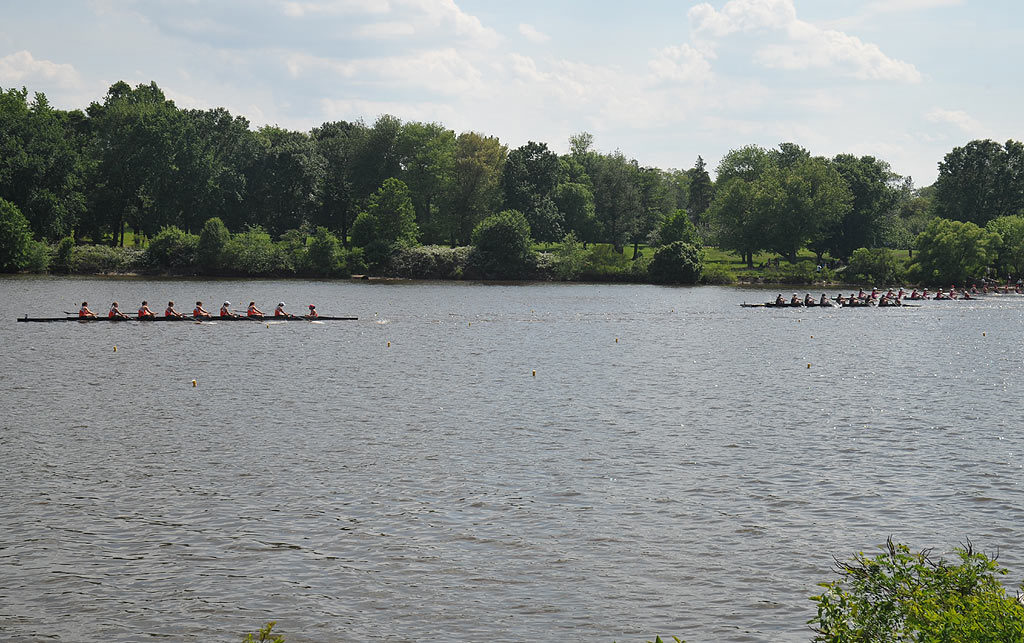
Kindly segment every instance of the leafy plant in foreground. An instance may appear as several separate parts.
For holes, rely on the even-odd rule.
[[[854,642],[937,641],[1024,641],[1024,605],[1018,596],[1010,596],[996,577],[1007,573],[995,560],[975,551],[971,543],[955,550],[958,563],[932,559],[930,549],[913,554],[906,545],[893,543],[890,537],[881,553],[871,558],[860,552],[849,562],[835,561],[840,580],[820,584],[825,590],[811,599],[817,603],[817,616],[809,621],[816,634],[815,640],[836,643]]]
[[[281,635],[272,635],[273,628],[276,624],[276,621],[270,621],[263,626],[256,634],[250,632],[245,635],[242,643],[285,643],[285,638]]]

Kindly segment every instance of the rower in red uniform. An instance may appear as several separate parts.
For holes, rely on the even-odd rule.
[[[144,300],[141,306],[138,310],[138,319],[155,319],[156,315],[148,306],[148,302]]]
[[[165,308],[164,316],[167,318],[182,318],[185,316],[174,309],[174,301],[169,301],[166,310]]]
[[[246,313],[248,317],[264,317],[264,313],[257,308],[254,301],[251,301],[247,309],[247,313]]]
[[[285,304],[282,302],[280,302],[275,309],[274,313],[274,317],[289,317],[290,315],[284,311]]]
[[[192,316],[197,319],[209,319],[212,315],[207,311],[203,307],[201,301],[197,301],[195,307],[193,311]]]
[[[316,310],[315,305],[311,304],[307,307],[309,308],[309,312],[306,316],[310,318],[315,318],[319,316]]]
[[[230,311],[229,307],[231,305],[229,301],[225,301],[220,309],[219,314],[220,318],[237,318],[238,316]]]
[[[83,301],[80,309],[78,312],[78,318],[96,318],[96,314],[88,308],[88,303]]]
[[[128,316],[124,314],[120,311],[118,305],[116,301],[112,303],[108,316],[109,319],[128,319]]]

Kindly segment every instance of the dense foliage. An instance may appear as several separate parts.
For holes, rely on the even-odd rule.
[[[1017,597],[1009,595],[997,578],[1007,572],[992,559],[974,550],[970,543],[956,550],[957,563],[933,558],[928,550],[914,553],[905,545],[894,543],[889,539],[882,553],[872,557],[859,553],[849,562],[836,562],[839,580],[820,584],[825,591],[811,599],[817,603],[817,616],[810,621],[817,635],[814,640],[836,643],[861,641],[884,642],[909,641],[1024,641],[1024,605]]]
[[[87,265],[208,274],[340,275],[367,264],[380,273],[400,267],[395,258],[420,244],[466,247],[480,223],[502,211],[519,211],[536,243],[568,247],[525,261],[513,252],[508,269],[496,266],[499,256],[488,250],[476,256],[489,274],[526,274],[528,266],[554,278],[651,279],[645,270],[660,247],[679,242],[699,247],[706,243],[738,253],[749,269],[770,272],[766,264],[755,268],[754,255],[766,251],[785,259],[796,269],[798,252],[812,250],[819,264],[850,260],[859,248],[896,248],[923,253],[911,271],[926,280],[961,281],[991,270],[1019,276],[1024,267],[1020,219],[1024,205],[1024,143],[973,141],[945,155],[934,187],[915,190],[909,178],[896,175],[885,161],[869,156],[818,157],[790,142],[769,150],[752,144],[726,153],[713,180],[699,155],[690,169],[647,168],[620,152],[600,153],[588,132],[570,137],[568,154],[559,155],[538,141],[510,149],[495,137],[476,132],[457,133],[437,123],[407,122],[386,114],[373,122],[328,121],[306,133],[270,126],[256,128],[224,109],[180,110],[154,82],[133,87],[119,81],[84,111],[54,109],[43,94],[0,88],[0,198],[14,206],[21,219],[4,209],[0,270],[78,270]],[[964,242],[986,250],[965,261],[945,261],[949,241],[930,227],[937,217],[974,224],[998,235]],[[139,266],[128,255],[81,249],[95,245],[124,246],[151,244]]]

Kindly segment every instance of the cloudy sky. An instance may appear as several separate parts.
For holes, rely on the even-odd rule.
[[[273,124],[304,131],[330,120],[373,120],[383,112],[408,120],[437,121],[459,132],[471,130],[497,136],[511,148],[536,139],[563,153],[571,133],[589,130],[599,151],[619,150],[646,166],[686,168],[701,154],[712,169],[727,150],[752,143],[770,147],[784,141],[796,142],[817,155],[870,154],[884,159],[920,187],[934,181],[942,155],[974,138],[1022,139],[1019,109],[1024,102],[1020,45],[1024,38],[1024,3],[1016,0],[574,0],[43,0],[5,3],[0,13],[0,87],[44,92],[55,106],[82,109],[120,79],[133,84],[154,81],[181,107],[225,107],[258,125]]]

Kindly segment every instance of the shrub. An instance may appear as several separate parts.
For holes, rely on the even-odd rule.
[[[703,268],[703,264],[700,250],[691,244],[680,241],[676,241],[668,245],[658,248],[648,268],[648,274],[655,283],[695,284],[699,279]]]
[[[1024,641],[1024,607],[1017,597],[1009,596],[996,577],[1007,573],[993,559],[974,551],[970,542],[955,550],[958,562],[954,563],[933,559],[928,549],[915,554],[905,545],[893,543],[890,537],[879,556],[870,557],[858,552],[851,562],[836,562],[840,580],[819,584],[825,591],[811,599],[817,603],[817,616],[809,621],[817,635],[814,640],[831,642],[862,641]]]
[[[242,275],[267,276],[287,272],[291,264],[284,257],[282,252],[276,247],[270,236],[261,226],[247,228],[244,232],[233,235],[224,250],[225,263],[229,270]]]
[[[23,268],[35,273],[43,273],[47,271],[50,265],[53,254],[51,247],[45,241],[31,241],[25,254],[25,259]]]
[[[341,272],[342,264],[341,244],[337,237],[325,227],[318,227],[314,232],[306,253],[306,270],[312,274],[319,276],[336,276]]]
[[[197,264],[203,271],[214,271],[221,268],[224,250],[231,238],[230,233],[221,219],[214,216],[206,221],[199,235],[196,253]]]
[[[580,274],[581,279],[592,281],[629,281],[634,279],[631,270],[633,262],[623,253],[617,252],[613,246],[605,244],[592,245],[586,256],[585,262]]]
[[[32,234],[28,221],[15,204],[0,198],[0,272],[14,272],[25,267],[29,248],[32,241]]]
[[[445,246],[421,246],[400,250],[391,256],[388,272],[394,276],[423,279],[458,279],[464,276],[469,265],[472,248],[467,246],[453,248]]]
[[[367,263],[362,248],[343,249],[341,259],[341,273],[346,275],[359,274],[365,273],[368,269]]]
[[[700,236],[686,211],[682,209],[678,209],[667,215],[661,222],[657,234],[657,240],[660,245],[668,245],[678,240],[699,247],[701,243]]]
[[[917,239],[917,255],[910,267],[918,280],[928,284],[964,283],[980,275],[995,257],[1002,240],[999,234],[980,228],[973,223],[936,218],[931,221]]]
[[[72,255],[75,245],[75,241],[73,237],[69,236],[61,239],[57,246],[53,263],[53,267],[65,271],[70,271],[72,262]]]
[[[845,272],[848,279],[862,283],[868,283],[893,284],[901,282],[905,276],[906,267],[893,250],[885,248],[859,248],[853,252],[847,268]]]
[[[584,268],[588,253],[574,233],[570,232],[564,238],[560,246],[553,254],[551,268],[555,276],[563,280],[572,280],[578,277]]]
[[[103,245],[82,245],[73,247],[69,268],[71,272],[85,274],[100,274],[134,272],[140,270],[143,266],[144,251],[132,248],[114,247]]]
[[[199,239],[197,235],[190,234],[175,226],[169,226],[161,229],[159,233],[153,238],[145,251],[145,264],[152,269],[173,270],[192,269],[196,263],[196,255]]]
[[[536,261],[531,247],[530,228],[525,216],[517,210],[506,210],[483,219],[472,231],[472,243],[479,253],[481,263],[480,267],[486,276],[505,278],[516,278],[525,275]]]
[[[736,278],[732,271],[726,266],[719,263],[710,263],[704,265],[701,276],[701,282],[706,284],[721,285],[730,285],[736,283]]]

